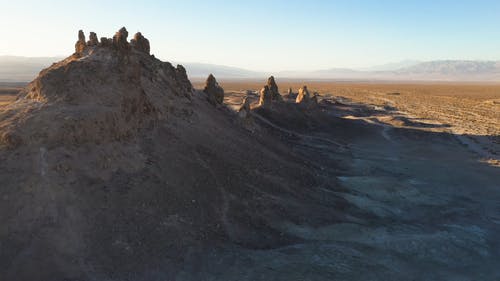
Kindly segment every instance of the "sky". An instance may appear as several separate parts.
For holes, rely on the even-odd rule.
[[[99,36],[111,37],[122,25],[127,28],[131,36],[139,30],[150,40],[152,53],[163,60],[179,62],[195,62],[234,66],[258,71],[311,70],[334,68],[360,68],[405,60],[418,60],[423,61],[449,59],[488,60],[500,60],[500,0],[454,0],[441,0],[312,0],[222,1],[166,0],[162,1],[96,0],[76,1],[66,0],[24,1],[0,0],[0,55],[33,56],[68,56],[73,52],[78,30],[82,29],[87,34],[92,30]]]

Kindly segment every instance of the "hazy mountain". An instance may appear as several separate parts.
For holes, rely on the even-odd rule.
[[[23,81],[30,81],[34,79],[38,74],[41,70],[49,66],[53,63],[61,60],[63,57],[31,57],[9,56],[0,56],[0,82]]]
[[[421,61],[413,60],[402,60],[404,61],[395,62],[384,64],[368,67],[364,68],[360,68],[359,70],[364,71],[394,71],[399,69],[404,68],[410,67],[418,64],[422,62]]]
[[[500,73],[500,61],[484,61],[450,60],[444,60],[442,61],[433,61],[420,63],[416,65],[404,68],[397,70],[397,73],[406,74],[429,74],[452,75],[461,75],[470,74],[474,75],[479,74],[496,74]]]
[[[364,72],[346,68],[331,68],[327,69],[312,71],[281,71],[277,73],[277,76],[289,78],[307,78],[326,79],[330,79],[330,78],[334,79],[351,78],[355,77],[362,76]]]
[[[409,61],[372,67],[371,69],[375,69],[392,68],[398,65],[403,65],[408,64],[409,66],[399,68],[392,70],[357,70],[337,68],[305,72],[283,72],[279,73],[280,76],[290,78],[329,79],[360,80],[377,80],[416,81],[500,81],[500,61],[476,61],[454,60],[444,60],[442,61],[434,61],[417,63],[414,61]]]
[[[42,69],[48,67],[53,63],[61,60],[63,57],[31,57],[9,56],[0,56],[0,82],[25,81],[30,81],[34,79]],[[246,78],[265,77],[266,74],[240,68],[218,65],[199,63],[184,63],[180,62],[186,69],[190,77],[195,78],[206,78],[211,73],[217,77],[232,78]]]
[[[484,61],[450,60],[422,62],[408,60],[400,62],[371,67],[363,70],[358,70],[343,68],[334,68],[312,71],[285,71],[275,72],[274,75],[281,78],[310,79],[369,80],[396,80],[401,81],[405,80],[440,81],[500,81],[500,61]],[[57,57],[28,57],[0,56],[0,82],[25,81],[31,81],[44,68],[61,59]],[[180,63],[185,66],[190,78],[206,78],[211,72],[218,78],[240,78],[264,78],[269,74],[235,67],[201,63]]]

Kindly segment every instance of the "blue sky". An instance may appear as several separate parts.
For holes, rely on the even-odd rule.
[[[405,60],[463,59],[500,60],[500,1],[399,0],[301,1],[292,0],[244,1],[151,1],[93,1],[22,1],[0,0],[0,55],[43,56],[68,55],[72,53],[78,30],[95,31],[98,35],[110,37],[122,26],[126,26],[130,33],[141,31],[151,42],[152,52],[159,58],[171,61],[212,63],[265,71],[322,69],[334,67],[363,67]]]

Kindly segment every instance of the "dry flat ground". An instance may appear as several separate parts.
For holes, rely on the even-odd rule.
[[[0,107],[1,107],[13,101],[14,100],[17,93],[20,89],[18,88],[4,87],[6,88],[0,86]]]
[[[496,84],[409,84],[393,83],[381,84],[369,83],[313,82],[283,81],[277,80],[282,94],[291,87],[295,93],[299,87],[306,84],[311,92],[317,91],[324,97],[346,97],[345,103],[353,102],[372,105],[376,108],[384,109],[391,114],[370,117],[372,121],[398,127],[417,127],[429,131],[453,133],[465,145],[477,153],[486,161],[499,166],[500,148],[500,85]],[[264,81],[222,81],[221,85],[228,91],[257,90],[263,86]]]

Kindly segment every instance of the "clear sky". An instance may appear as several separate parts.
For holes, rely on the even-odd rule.
[[[313,0],[221,1],[167,0],[161,1],[145,0],[139,1],[115,0],[58,1],[0,0],[0,55],[41,56],[66,56],[73,52],[78,30],[95,31],[99,37],[104,36],[110,37],[122,26],[126,26],[130,34],[140,31],[151,41],[152,52],[161,59],[175,61],[212,63],[265,71],[322,69],[336,67],[363,67],[405,60],[465,59],[500,60],[500,1],[496,0],[397,0]]]

